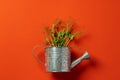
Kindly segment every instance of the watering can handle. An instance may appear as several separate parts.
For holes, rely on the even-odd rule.
[[[44,48],[42,46],[38,45],[37,45],[33,47],[32,50],[32,54],[33,56],[40,64],[45,65],[44,62],[37,57],[34,52],[36,48]]]

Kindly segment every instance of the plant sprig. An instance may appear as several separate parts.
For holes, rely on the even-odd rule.
[[[47,34],[46,41],[46,43],[50,46],[62,47],[63,46],[69,46],[69,44],[73,39],[74,41],[74,38],[82,33],[81,31],[79,32],[73,33],[71,32],[73,25],[73,23],[72,22],[68,22],[65,24],[63,24],[61,20],[56,20],[52,25],[52,29],[50,29],[46,27],[45,30]]]

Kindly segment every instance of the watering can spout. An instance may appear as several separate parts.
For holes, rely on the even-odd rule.
[[[90,59],[90,57],[87,51],[83,54],[83,55],[74,61],[72,63],[70,67],[73,68],[74,67],[83,60]]]

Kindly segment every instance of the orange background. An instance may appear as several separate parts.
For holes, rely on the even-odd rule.
[[[119,80],[120,78],[120,66],[119,62],[120,58],[120,31],[119,33],[120,27],[120,1],[118,0],[58,0],[5,0],[1,0],[0,3],[0,80]],[[32,50],[33,46],[38,45],[44,45],[45,40],[44,42],[43,28],[44,24],[49,25],[57,18],[61,19],[65,21],[69,19],[73,19],[77,24],[79,26],[75,28],[76,30],[81,29],[85,31],[84,35],[80,37],[79,41],[79,45],[82,49],[83,50],[79,53],[75,53],[77,57],[81,55],[86,50],[88,50],[91,56],[91,61],[84,61],[75,68],[69,73],[56,73],[54,74],[45,72],[45,67],[44,67],[35,60],[32,55]]]

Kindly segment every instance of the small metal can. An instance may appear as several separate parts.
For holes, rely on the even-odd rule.
[[[68,47],[46,47],[45,50],[45,58],[46,62],[45,60],[46,64],[45,62],[46,67],[46,71],[51,72],[70,72],[70,68],[71,58],[70,60],[71,57],[70,52],[70,48]]]

